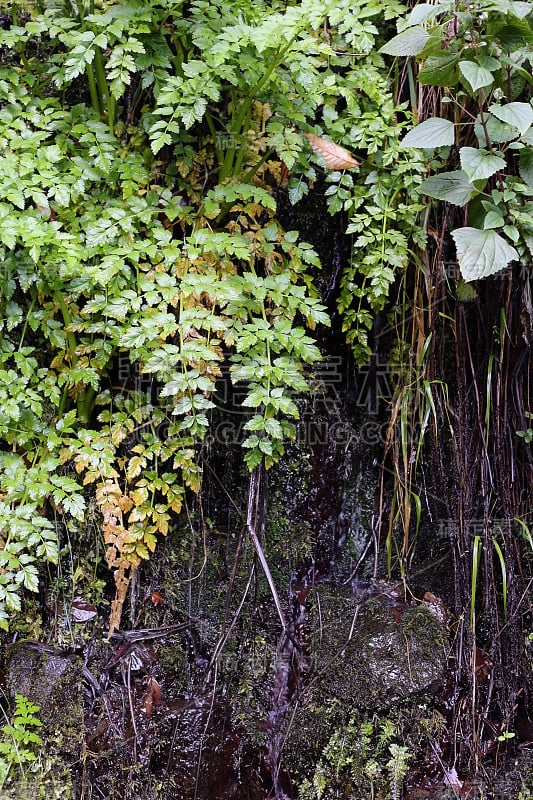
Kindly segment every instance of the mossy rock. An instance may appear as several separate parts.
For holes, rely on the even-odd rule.
[[[505,770],[501,776],[496,780],[494,787],[494,797],[498,800],[505,798],[507,800],[533,800],[533,753],[523,749],[513,761],[511,766]]]
[[[353,712],[383,715],[395,707],[411,701],[431,697],[442,685],[447,665],[444,629],[436,617],[422,605],[405,610],[397,623],[391,604],[376,598],[361,604],[361,599],[335,588],[319,588],[310,607],[310,620],[308,654],[309,668],[309,682],[314,679],[313,685],[300,699],[288,733],[285,754],[286,763],[296,775],[304,776],[321,755],[334,730],[347,722]]]
[[[85,739],[82,694],[82,660],[74,654],[65,653],[58,648],[38,646],[22,642],[13,646],[9,651],[7,677],[8,689],[12,699],[19,693],[41,708],[36,714],[43,724],[38,733],[43,741],[37,760],[25,769],[24,778],[14,770],[10,774],[10,784],[2,790],[6,797],[25,797],[69,800],[75,795],[69,770],[79,759],[84,750]]]

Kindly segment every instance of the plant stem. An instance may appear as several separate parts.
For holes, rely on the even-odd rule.
[[[100,49],[96,47],[94,60],[95,66],[96,78],[101,98],[105,98],[106,102],[108,123],[111,134],[114,134],[115,108],[115,101],[112,94],[109,89],[106,78],[104,65]]]
[[[102,109],[100,105],[94,72],[92,64],[87,64],[87,75],[91,99],[91,103],[94,109],[99,115],[101,117],[103,117],[103,113]]]

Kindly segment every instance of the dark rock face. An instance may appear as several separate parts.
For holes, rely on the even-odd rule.
[[[393,614],[391,606],[377,598],[361,605],[357,599],[341,595],[338,590],[322,592],[320,621],[317,603],[312,610],[310,646],[310,655],[318,672],[325,671],[319,681],[320,693],[328,694],[361,710],[386,709],[390,706],[414,694],[431,693],[437,688],[446,666],[446,656],[443,630],[438,620],[426,608],[419,606],[397,613],[398,622]],[[330,668],[326,668],[332,658],[346,644],[345,648]]]
[[[70,769],[84,751],[85,739],[82,688],[83,681],[81,659],[75,655],[64,652],[60,649],[21,642],[12,646],[8,656],[7,685],[12,699],[19,693],[41,708],[37,714],[43,725],[38,731],[43,741],[42,751],[43,755],[32,770],[26,769],[24,776],[14,773],[10,775],[9,789],[13,796],[69,800],[75,795],[70,775]]]
[[[318,588],[310,608],[308,659],[310,668],[309,691],[304,689],[287,736],[285,757],[292,771],[301,776],[320,758],[322,751],[336,728],[343,725],[355,711],[365,714],[385,714],[401,704],[430,698],[442,686],[447,664],[445,630],[437,618],[425,606],[416,606],[400,611],[384,598],[371,598],[362,602],[360,598],[340,593],[339,588]]]

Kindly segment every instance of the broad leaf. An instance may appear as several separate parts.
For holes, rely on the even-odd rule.
[[[485,114],[485,125],[488,138],[491,143],[504,143],[510,141],[518,136],[518,132],[511,126],[490,114]],[[487,139],[483,125],[479,122],[476,122],[474,129],[476,136],[481,147],[487,147]]]
[[[515,0],[511,4],[512,12],[515,16],[521,19],[526,17],[533,12],[533,8],[530,2],[525,2],[522,0]]]
[[[523,136],[533,123],[533,109],[529,103],[517,102],[513,102],[505,105],[492,104],[489,108],[489,111],[500,120],[507,123],[513,127],[518,129]]]
[[[438,175],[430,177],[423,182],[420,188],[423,193],[433,198],[460,206],[463,206],[469,202],[476,190],[465,172],[461,170],[457,170],[449,173],[442,173]]]
[[[438,147],[454,145],[455,139],[454,123],[439,117],[434,117],[421,123],[407,133],[400,143],[400,147],[405,148],[415,148],[432,149]]]
[[[457,54],[450,54],[446,52],[442,52],[428,57],[418,75],[418,82],[422,84],[443,87],[456,85],[458,79],[456,69],[459,57]]]
[[[418,3],[413,9],[405,23],[406,27],[411,27],[415,25],[419,25],[432,19],[441,13],[447,11],[450,7],[450,3],[437,3],[433,4],[425,3]]]
[[[528,24],[526,20],[510,16],[506,18],[511,20],[508,24],[498,25],[493,26],[493,32],[496,36],[504,50],[511,53],[520,48],[533,43],[533,32]]]
[[[482,148],[462,147],[460,153],[461,166],[471,181],[487,179],[500,170],[504,169],[506,165],[505,159]]]
[[[487,214],[485,218],[483,226],[485,230],[503,227],[504,223],[504,217],[496,211],[491,210]]]
[[[520,152],[520,156],[519,169],[520,175],[524,181],[529,187],[533,188],[533,149],[529,148],[523,148]]]
[[[381,48],[379,52],[393,56],[414,56],[420,54],[431,37],[424,28],[420,26],[414,26],[400,33],[394,37]]]
[[[461,61],[459,64],[459,68],[462,74],[474,92],[485,86],[490,86],[494,80],[492,73],[487,69],[472,61]]]
[[[468,282],[489,276],[503,270],[509,262],[518,259],[518,252],[493,230],[481,230],[470,227],[463,227],[452,232],[452,236],[455,242],[460,269],[464,280]]]

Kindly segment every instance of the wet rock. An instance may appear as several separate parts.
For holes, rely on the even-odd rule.
[[[36,714],[44,725],[38,730],[43,742],[38,760],[32,763],[31,770],[27,768],[24,781],[14,770],[10,778],[10,792],[17,792],[19,796],[71,799],[75,795],[70,775],[70,768],[79,758],[84,749],[84,718],[82,700],[82,685],[81,658],[57,648],[21,642],[12,646],[8,656],[7,685],[12,701],[17,693],[22,695],[41,708]]]
[[[495,782],[494,791],[494,797],[500,800],[500,798],[516,798],[519,800],[528,800],[532,797],[533,777],[533,753],[528,750],[523,750],[517,754],[504,774],[500,775]]]
[[[361,598],[342,591],[341,587],[321,588],[317,590],[310,606],[308,658],[309,673],[287,736],[285,759],[292,773],[302,776],[319,759],[325,746],[336,729],[344,724],[355,711],[368,715],[389,713],[394,707],[433,696],[442,685],[447,663],[444,626],[425,606],[398,609],[386,598]]]

